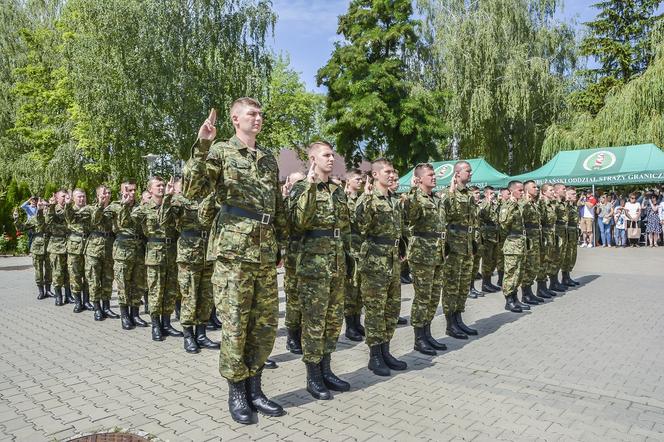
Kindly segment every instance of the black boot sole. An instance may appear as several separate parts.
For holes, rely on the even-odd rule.
[[[329,400],[333,399],[331,393],[327,392],[328,393],[320,393],[320,394],[314,391],[309,387],[305,388],[309,394],[313,397],[318,400]]]
[[[418,348],[418,346],[414,346],[413,349],[418,352],[425,355],[431,356],[435,356],[437,355],[437,351],[436,350],[432,348],[431,350],[426,349]]]
[[[468,335],[464,334],[460,334],[448,331],[446,331],[446,335],[455,339],[465,340],[469,339]]]

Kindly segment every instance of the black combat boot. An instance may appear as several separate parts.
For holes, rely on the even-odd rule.
[[[301,329],[295,329],[287,328],[287,337],[286,346],[287,350],[294,354],[301,355],[303,352],[301,344]]]
[[[143,295],[144,313],[145,314],[149,314],[149,310],[148,295],[149,294],[145,293]]]
[[[80,293],[73,293],[74,303],[73,313],[81,313],[83,310],[82,302]]]
[[[519,300],[516,288],[513,293],[514,293],[514,297],[516,305],[517,305],[523,310],[529,310],[531,309],[530,305],[527,304]]]
[[[408,322],[406,318],[399,316],[397,322],[398,325],[406,325]]]
[[[379,376],[388,376],[391,374],[390,369],[385,362],[382,354],[381,345],[377,344],[370,347],[370,357],[368,367],[373,373]]]
[[[200,349],[194,336],[193,328],[190,326],[186,327],[183,327],[184,344],[184,348],[187,353],[199,353]]]
[[[572,279],[571,276],[570,272],[566,272],[567,276],[568,282],[574,285],[575,286],[579,286],[580,284],[581,283],[577,281]]]
[[[64,289],[64,293],[65,295],[64,300],[64,304],[74,303],[75,301],[71,291],[71,287],[70,285],[66,285]]]
[[[322,376],[320,364],[317,363],[305,362],[307,374],[306,383],[306,390],[316,399],[323,400],[327,400],[331,399],[331,393],[325,385]]]
[[[380,345],[382,354],[383,355],[383,359],[388,367],[392,370],[398,371],[402,371],[407,369],[407,363],[403,361],[397,359],[391,354],[390,349],[390,342],[385,342]]]
[[[90,298],[89,291],[86,286],[86,288],[82,293],[82,300],[84,309],[87,310],[91,311],[95,308],[94,307],[90,302]]]
[[[356,330],[355,325],[355,316],[345,316],[346,326],[345,336],[350,340],[358,342],[363,340],[362,335]]]
[[[44,287],[44,286],[39,284],[37,285],[38,289],[38,294],[37,298],[38,300],[42,300],[46,298],[47,296],[45,292]]]
[[[276,369],[278,368],[278,364],[272,359],[268,358],[265,362],[263,366],[263,368],[268,369]]]
[[[467,296],[470,299],[476,299],[478,298],[478,294],[477,296],[476,291],[474,292],[471,290],[469,290]]]
[[[489,276],[487,277],[483,277],[482,280],[481,290],[484,292],[490,293],[494,293],[498,291],[499,291],[499,289],[491,283],[491,277]]]
[[[139,312],[139,306],[131,306],[129,307],[130,311],[130,316],[135,326],[142,327],[147,327],[150,325],[140,317]]]
[[[558,277],[558,273],[556,273],[554,279],[556,287],[555,291],[561,292],[565,292],[568,288],[567,286],[561,283]]]
[[[436,351],[430,344],[426,336],[425,332],[424,327],[414,327],[414,350],[426,355],[430,355],[433,356],[438,355]]]
[[[221,329],[221,323],[218,318],[216,314],[216,309],[214,306],[211,311],[209,320],[207,324],[207,329],[210,330],[217,330]]]
[[[280,405],[266,397],[262,390],[261,383],[261,379],[262,373],[260,372],[255,375],[247,379],[246,383],[248,398],[253,408],[263,415],[275,417],[283,416],[286,412]]]
[[[568,272],[563,271],[562,274],[562,285],[569,287],[575,287],[577,284],[573,281],[572,280],[570,276],[570,273]]]
[[[162,331],[161,327],[161,323],[159,315],[154,315],[152,316],[151,317],[151,328],[152,340],[155,341],[162,341],[163,339]]]
[[[121,323],[122,329],[126,330],[130,330],[135,328],[135,326],[130,316],[128,306],[124,305],[120,305],[120,309]]]
[[[355,320],[355,327],[358,332],[364,337],[365,335],[365,329],[363,325],[361,323],[361,314],[358,314],[354,316]]]
[[[162,332],[165,334],[172,337],[183,337],[183,333],[180,331],[172,327],[171,323],[170,314],[164,314],[161,316]]]
[[[550,295],[548,290],[546,288],[546,282],[544,281],[537,281],[537,296],[544,299],[551,299],[552,296]]]
[[[245,381],[233,382],[228,379],[229,399],[228,397],[229,412],[233,420],[242,424],[251,424],[253,420],[253,413],[249,405],[248,401]]]
[[[463,321],[461,312],[456,312],[454,315],[455,322],[459,329],[463,331],[466,335],[474,335],[472,336],[478,335],[478,331],[467,326]]]
[[[401,272],[400,277],[400,282],[403,284],[412,284],[413,282],[412,278],[410,274],[410,270],[408,266],[402,266],[404,267]]]
[[[106,316],[105,316],[101,306],[100,301],[94,301],[93,305],[94,313],[94,320],[97,321],[102,321],[106,319]]]
[[[116,319],[120,318],[120,316],[110,309],[110,299],[105,299],[107,300],[102,300],[102,308],[104,313],[106,317],[114,319]]]
[[[201,348],[210,349],[220,349],[220,343],[213,341],[207,337],[206,332],[206,326],[203,324],[197,324],[195,327],[195,339],[197,343]]]
[[[175,309],[174,313],[175,317],[178,321],[180,320],[181,306],[181,300],[179,299],[175,301]]]
[[[320,363],[321,374],[325,386],[330,390],[334,391],[345,392],[350,390],[350,384],[336,376],[331,369],[331,354],[328,353],[324,355]]]
[[[527,304],[532,305],[539,305],[540,303],[535,297],[535,296],[532,291],[531,285],[527,285],[529,286],[521,286],[522,296],[522,301]]]
[[[424,334],[427,341],[432,348],[436,350],[440,350],[442,351],[447,350],[447,346],[444,344],[439,342],[432,336],[431,331],[431,323],[429,323],[425,325],[424,330]]]
[[[456,322],[455,313],[447,313],[445,316],[447,325],[446,326],[446,334],[451,337],[457,339],[468,339],[468,335],[463,332],[458,326]]]
[[[63,301],[62,288],[60,287],[55,287],[55,306],[62,306],[64,305]]]
[[[504,275],[504,271],[500,271],[499,269],[498,274],[498,278],[496,286],[500,288],[502,290],[503,281]]]
[[[477,297],[482,297],[486,296],[482,292],[477,290],[475,287],[475,282],[473,279],[470,284],[470,292],[474,294],[476,298]]]
[[[506,296],[506,300],[505,309],[506,310],[517,313],[522,313],[523,311],[521,307],[517,304],[516,293],[517,292],[512,292]]]

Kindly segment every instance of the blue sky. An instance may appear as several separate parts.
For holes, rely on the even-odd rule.
[[[315,75],[318,69],[326,63],[333,48],[333,43],[336,39],[337,17],[346,12],[349,0],[273,0],[273,7],[279,17],[275,28],[274,47],[277,52],[283,52],[289,54],[292,68],[301,74],[309,90],[321,90],[316,87]],[[564,6],[560,16],[565,19],[575,19],[579,23],[591,20],[595,17],[597,11],[590,6],[598,0],[568,0]]]

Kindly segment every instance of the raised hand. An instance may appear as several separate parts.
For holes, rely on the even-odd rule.
[[[307,174],[307,181],[310,183],[315,183],[317,176],[316,172],[315,171],[315,162],[313,161],[312,160],[310,168]]]
[[[171,176],[167,184],[166,183],[165,194],[168,195],[173,195],[175,192],[175,181],[173,176]]]
[[[216,109],[212,108],[208,117],[199,129],[198,138],[202,140],[207,140],[211,141],[215,139],[216,135],[216,129],[215,125],[216,123]]]
[[[450,184],[449,191],[450,193],[454,193],[457,189],[457,175],[455,174],[452,179],[451,183]]]
[[[411,182],[410,183],[411,187],[415,187],[419,185],[421,181],[419,177],[418,177],[413,174],[411,178]]]
[[[282,195],[283,197],[287,197],[290,193],[291,189],[292,189],[293,185],[290,180],[290,176],[291,175],[287,176],[286,180],[283,186],[282,187]]]
[[[131,194],[127,193],[122,193],[121,200],[121,204],[125,205],[130,204],[133,202],[133,198],[132,198]]]
[[[371,194],[373,189],[373,186],[368,175],[367,175],[364,187],[364,192],[368,194]]]
[[[49,205],[54,205],[56,201],[55,195],[54,195],[50,197],[48,201]]]

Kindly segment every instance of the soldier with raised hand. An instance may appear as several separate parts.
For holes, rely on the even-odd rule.
[[[498,275],[497,286],[502,289],[502,287],[504,276],[504,257],[502,252],[505,239],[499,232],[499,236],[498,249],[499,253],[497,257],[497,262],[496,266]],[[498,205],[498,214],[503,205],[510,200],[511,196],[509,189],[505,188],[500,190],[499,194]]]
[[[335,351],[338,338],[343,323],[344,293],[347,255],[350,251],[350,218],[345,194],[343,188],[329,180],[334,164],[334,152],[330,144],[323,142],[314,142],[307,148],[311,165],[306,179],[295,184],[292,191],[291,204],[291,214],[293,227],[303,235],[297,261],[298,290],[302,312],[302,335],[303,361],[307,369],[306,389],[315,399],[331,400],[330,390],[343,392],[350,390],[350,385],[336,376],[331,369],[331,354]]]
[[[278,294],[276,266],[280,261],[280,251],[287,243],[286,215],[279,187],[277,161],[271,153],[257,145],[256,138],[261,131],[263,119],[260,103],[252,98],[240,98],[233,102],[229,113],[236,133],[229,141],[212,143],[216,135],[213,118],[209,117],[199,130],[199,143],[211,145],[207,159],[207,174],[213,188],[219,210],[213,222],[210,234],[207,258],[215,261],[212,279],[215,303],[222,322],[221,346],[219,362],[219,372],[229,383],[229,409],[231,416],[238,423],[249,424],[253,422],[253,413],[248,401],[261,413],[272,416],[279,416],[285,413],[282,407],[265,396],[261,386],[262,369],[273,348],[278,324]]]
[[[505,309],[519,314],[524,310],[530,310],[530,306],[519,301],[517,297],[517,290],[522,277],[524,258],[527,252],[527,240],[520,201],[523,195],[524,185],[519,181],[512,181],[507,185],[510,192],[510,199],[502,204],[499,216],[499,220],[502,236],[506,239],[503,245],[504,267],[503,293],[506,299]]]
[[[487,186],[483,188],[484,198],[479,207],[478,216],[478,223],[483,244],[481,251],[481,267],[482,283],[481,290],[488,293],[500,292],[500,288],[492,284],[491,279],[493,273],[497,265],[498,256],[503,253],[499,248],[499,235],[498,222],[499,208],[495,198],[495,192],[493,186]]]
[[[32,240],[30,246],[30,252],[34,269],[35,276],[35,280],[38,290],[37,300],[41,300],[48,297],[45,287],[51,284],[51,277],[50,266],[47,252],[48,236],[49,236],[45,221],[44,210],[48,207],[48,203],[40,198],[37,203],[37,210],[36,215],[28,218],[23,210],[19,211],[15,209],[13,213],[13,220],[16,228],[25,234],[29,234]]]
[[[144,261],[145,257],[142,230],[140,224],[129,216],[120,216],[123,211],[129,213],[139,205],[136,200],[137,187],[134,180],[126,180],[120,184],[120,199],[112,202],[104,208],[104,215],[110,218],[115,238],[112,248],[113,270],[115,283],[117,288],[118,302],[122,313],[126,308],[129,312],[129,317],[121,320],[122,328],[126,330],[132,329],[136,326],[147,327],[148,325],[139,315],[141,296],[145,288],[145,282]],[[93,302],[95,313],[95,320],[100,321],[106,318],[99,301]]]
[[[58,190],[49,200],[49,204],[45,216],[45,222],[50,234],[47,250],[51,264],[52,278],[55,294],[55,305],[60,306],[64,305],[63,298],[63,291],[67,278],[67,240],[68,230],[65,215],[65,206],[68,196],[66,190]]]
[[[568,223],[568,212],[565,204],[566,194],[566,185],[557,182],[554,186],[554,198],[552,204],[554,208],[556,216],[555,227],[555,252],[552,258],[552,265],[549,271],[549,290],[557,292],[565,292],[568,287],[560,283],[558,275],[561,269],[563,260],[567,253],[568,241],[567,225]]]
[[[465,161],[458,161],[454,167],[454,175],[447,193],[443,198],[443,209],[445,213],[447,224],[447,246],[449,250],[443,268],[443,308],[447,323],[446,334],[457,339],[468,339],[468,335],[477,335],[478,331],[469,327],[463,322],[462,314],[465,310],[465,305],[472,276],[471,276],[473,255],[477,245],[474,240],[474,230],[476,213],[472,196],[467,186],[472,176],[472,169],[469,163]]]
[[[541,188],[538,203],[538,209],[540,216],[540,222],[542,230],[542,239],[540,251],[540,265],[538,269],[536,278],[537,284],[537,296],[544,299],[549,299],[558,295],[554,292],[549,290],[547,286],[547,277],[549,273],[549,268],[553,267],[553,258],[555,254],[556,246],[555,228],[556,214],[553,201],[554,197],[554,189],[552,184],[544,183]]]
[[[111,191],[109,187],[102,185],[96,188],[96,203],[90,207],[90,229],[85,250],[85,273],[89,291],[89,295],[92,305],[85,305],[86,298],[83,303],[88,310],[95,310],[95,317],[99,316],[96,306],[102,305],[101,313],[106,316],[110,309],[113,281],[113,245],[114,241],[112,212],[105,211],[111,200]],[[121,317],[130,316],[127,307],[120,305]]]
[[[570,274],[576,263],[577,257],[577,247],[579,232],[578,226],[579,224],[579,213],[577,203],[577,195],[575,187],[567,186],[566,191],[565,205],[567,212],[567,245],[564,258],[561,263],[562,279],[562,284],[572,288],[580,284],[571,278]]]
[[[545,301],[539,297],[533,292],[532,287],[538,271],[541,266],[540,262],[542,234],[540,215],[537,202],[539,191],[537,184],[534,181],[530,180],[524,183],[524,194],[521,201],[521,208],[526,235],[527,243],[527,250],[524,257],[521,281],[522,301],[527,304],[532,305],[537,305]]]
[[[446,223],[441,198],[432,191],[436,186],[436,176],[433,166],[428,163],[421,163],[416,166],[413,172],[412,190],[408,194],[408,201],[405,207],[407,226],[411,236],[408,247],[408,258],[413,276],[414,297],[411,308],[411,323],[414,328],[414,350],[426,355],[437,355],[436,350],[447,350],[446,345],[435,340],[431,333],[431,325],[442,295],[443,273],[443,266],[445,259]]]
[[[81,296],[86,284],[85,275],[85,249],[90,228],[91,218],[91,207],[87,206],[86,193],[81,189],[78,188],[73,191],[71,201],[65,205],[65,217],[69,233],[67,240],[67,261],[70,284],[75,302],[74,313],[80,313],[84,309]]]
[[[469,187],[469,189],[472,195],[474,204],[473,208],[475,212],[473,230],[476,247],[473,251],[473,259],[472,263],[470,285],[468,294],[468,298],[475,299],[479,297],[483,297],[485,294],[475,288],[475,282],[476,276],[479,272],[480,266],[480,262],[484,247],[480,227],[479,218],[479,214],[481,198],[481,193],[479,187],[474,185]]]
[[[207,180],[199,178],[206,176],[205,159],[208,153],[207,145],[196,144],[193,149],[191,158],[185,164],[181,182],[182,190],[178,194],[177,183],[168,183],[160,212],[160,222],[167,224],[173,220],[179,233],[177,244],[177,273],[181,296],[180,323],[183,327],[184,341],[184,348],[187,353],[198,353],[200,348],[219,349],[220,344],[209,339],[206,334],[206,327],[214,303],[212,289],[212,276],[213,262],[206,259],[209,225],[199,217],[199,206],[212,191],[211,183]]]
[[[285,325],[287,329],[287,337],[286,346],[287,350],[294,354],[302,354],[302,314],[298,289],[298,280],[296,268],[300,245],[302,241],[302,232],[296,229],[292,223],[288,223],[289,235],[288,244],[284,261],[284,289],[286,297],[285,316]],[[300,181],[305,180],[305,175],[301,172],[294,172],[288,176],[285,183],[282,187],[282,196],[284,199],[284,205],[290,218],[293,209],[292,204],[293,186]]]
[[[364,238],[359,255],[359,269],[361,276],[360,292],[365,305],[365,322],[366,342],[370,349],[369,369],[379,376],[389,376],[392,370],[405,370],[408,364],[395,358],[390,351],[390,343],[396,328],[401,305],[400,268],[401,264],[399,246],[404,230],[402,208],[396,195],[390,191],[396,176],[393,166],[388,160],[381,158],[372,162],[373,184],[370,188],[368,178],[365,187],[365,191],[358,200],[356,210],[356,222]]]
[[[358,257],[362,240],[355,218],[355,211],[357,203],[363,184],[363,173],[358,169],[352,169],[347,173],[345,190],[350,216],[351,231],[350,238],[350,252],[347,263],[347,273],[345,281],[345,290],[344,313],[346,324],[346,330],[345,335],[348,339],[358,342],[362,340],[365,334],[365,330],[361,323],[361,314],[363,305],[359,288]]]

